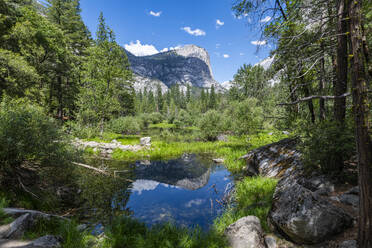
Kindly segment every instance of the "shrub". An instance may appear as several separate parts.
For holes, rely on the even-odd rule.
[[[303,142],[300,148],[302,152],[305,163],[310,169],[319,168],[325,173],[338,173],[342,171],[344,161],[350,158],[355,152],[354,131],[351,122],[346,122],[343,127],[332,121],[322,121],[324,122],[313,124],[301,125],[302,129],[301,134]]]
[[[142,128],[147,129],[152,122],[151,121],[149,114],[143,113],[142,115],[141,113],[138,117],[140,122],[141,130]]]
[[[177,118],[175,119],[181,124],[178,126],[182,127],[180,126],[190,126],[194,123],[193,122],[191,115],[188,112],[183,109],[181,109],[178,114]]]
[[[69,121],[65,123],[64,127],[66,132],[76,137],[83,139],[90,139],[95,137],[99,135],[100,133],[99,127],[97,125],[87,124],[85,125],[81,122],[71,121]]]
[[[109,127],[112,132],[123,134],[135,134],[139,132],[140,130],[140,124],[137,118],[130,116],[126,117],[121,117],[117,119],[110,121],[109,126]]]
[[[150,114],[149,113],[148,117],[150,121],[150,123],[155,124],[161,123],[163,121],[163,117],[161,113],[157,112],[154,112]]]
[[[199,122],[199,126],[201,133],[202,139],[208,140],[209,141],[213,141],[217,139],[217,137],[221,130],[221,117],[219,113],[214,110],[210,110],[204,114],[201,118]]]
[[[231,125],[232,123],[232,131],[233,131],[240,135],[245,134],[250,134],[256,131],[262,127],[263,123],[263,112],[262,108],[258,106],[258,100],[254,98],[249,98],[241,102],[235,102],[231,105],[230,110],[230,115],[232,120]]]
[[[21,167],[30,164],[37,164],[41,172],[50,175],[47,177],[54,176],[62,181],[69,177],[69,166],[74,156],[73,150],[64,137],[63,133],[60,128],[56,125],[55,121],[44,114],[43,109],[23,100],[10,100],[6,98],[1,104],[0,113],[0,177],[3,176],[5,180],[0,180],[7,185],[18,185],[18,181],[20,174]],[[62,170],[66,173],[59,173],[58,170]]]

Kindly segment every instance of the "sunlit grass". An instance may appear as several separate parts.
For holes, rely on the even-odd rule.
[[[86,141],[91,141],[108,143],[112,141],[112,140],[116,140],[120,142],[124,145],[135,145],[140,143],[140,136],[138,135],[127,135],[117,134],[108,132],[104,132],[101,138],[99,136],[87,139],[83,139]]]
[[[135,152],[131,151],[123,151],[119,149],[116,149],[113,154],[113,159],[129,161],[142,160],[140,159],[161,160],[176,158],[185,153],[194,153],[198,154],[207,153],[212,154],[217,157],[224,158],[225,160],[225,166],[232,172],[239,172],[245,165],[243,160],[238,159],[250,150],[272,142],[278,141],[286,136],[279,133],[270,135],[266,133],[260,133],[249,136],[230,136],[227,142],[220,141],[210,142],[195,141],[191,142],[184,142],[180,141],[172,142],[167,142],[156,136],[150,149],[146,149]]]
[[[163,123],[151,124],[150,123],[149,128],[156,128],[167,129],[174,128],[177,126],[174,124],[169,123],[165,122],[161,122]]]
[[[274,193],[277,182],[276,179],[260,177],[255,177],[251,178],[249,177],[244,179],[236,184],[236,191],[235,193],[236,205],[227,209],[223,215],[215,220],[214,225],[217,231],[221,233],[225,230],[227,226],[233,223],[239,219],[245,216],[251,215],[256,216],[260,219],[262,227],[265,231],[269,231],[267,223],[267,216],[271,206],[273,193]]]

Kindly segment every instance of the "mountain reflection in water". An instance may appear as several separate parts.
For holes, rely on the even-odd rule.
[[[233,181],[230,174],[225,167],[218,165],[214,165],[211,161],[195,155],[185,155],[181,158],[167,161],[137,162],[132,170],[134,182],[130,186],[129,201],[121,201],[117,199],[123,199],[123,194],[128,194],[127,190],[119,191],[112,200],[112,207],[119,210],[129,209],[133,216],[149,225],[169,221],[182,226],[194,226],[198,225],[204,229],[206,229],[212,224],[215,217],[220,214],[223,209],[219,202],[222,198],[228,185]]]

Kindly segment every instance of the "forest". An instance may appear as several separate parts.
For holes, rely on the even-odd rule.
[[[164,92],[160,86],[137,91],[134,87],[134,76],[125,49],[117,43],[115,33],[106,22],[104,12],[100,14],[97,28],[92,35],[82,20],[79,0],[49,0],[42,2],[31,0],[0,0],[0,248],[4,238],[1,228],[16,220],[6,212],[6,208],[30,209],[64,217],[46,221],[42,217],[31,229],[24,232],[19,239],[32,240],[48,234],[60,236],[62,247],[231,247],[224,231],[229,225],[246,216],[257,216],[265,233],[272,233],[268,217],[273,205],[273,195],[279,179],[259,175],[252,177],[245,176],[247,163],[240,157],[259,147],[286,139],[296,139],[306,175],[324,175],[337,185],[344,187],[357,186],[359,194],[355,227],[350,235],[357,241],[357,247],[372,248],[372,108],[371,93],[372,63],[371,59],[372,35],[372,2],[340,0],[290,1],[275,0],[270,1],[236,0],[230,6],[236,17],[250,17],[251,25],[260,25],[261,36],[275,44],[269,56],[274,60],[268,70],[259,65],[244,64],[236,71],[230,89],[204,88],[188,85],[185,89],[176,84]],[[111,206],[116,192],[128,187],[130,180],[104,175],[114,170],[122,171],[137,161],[166,161],[178,158],[186,154],[202,154],[223,159],[225,168],[234,176],[235,189],[230,203],[222,203],[224,212],[215,219],[208,231],[165,223],[150,227]],[[114,141],[130,150],[115,147],[102,157],[102,150],[85,145],[90,142],[110,144]],[[92,226],[81,230],[82,223],[103,223],[105,230],[101,235],[93,235]],[[151,148],[137,148],[143,137],[151,137]],[[292,235],[283,235],[283,238],[302,246]],[[269,14],[272,20],[263,23],[258,20]],[[103,165],[105,160],[112,160],[115,165]],[[84,149],[78,149],[76,143],[84,143]],[[120,161],[126,165],[122,168],[117,165]],[[299,246],[274,246],[279,247],[303,247]]]

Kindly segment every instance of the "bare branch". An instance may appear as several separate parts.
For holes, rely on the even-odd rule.
[[[294,105],[299,103],[302,102],[311,101],[309,100],[318,99],[330,100],[334,99],[343,98],[350,96],[351,96],[351,93],[345,93],[345,94],[338,96],[322,96],[316,95],[310,96],[296,100],[296,101],[288,103],[283,103],[277,104],[277,106],[281,106]]]

